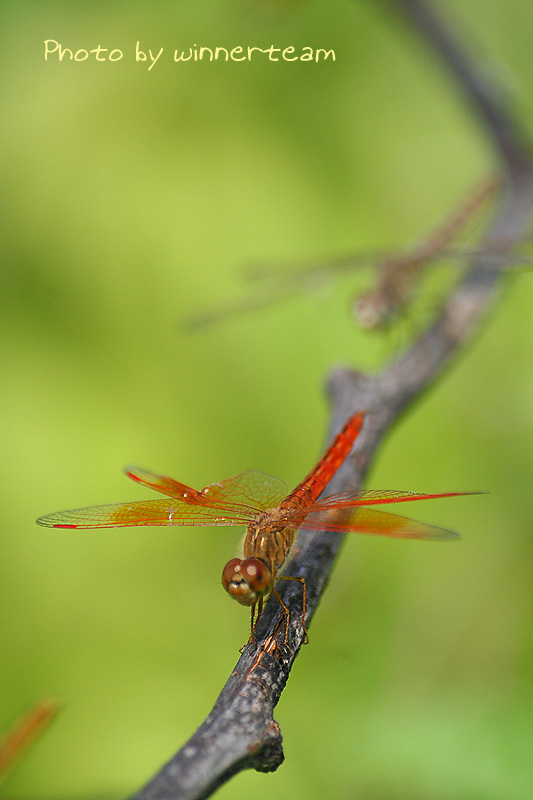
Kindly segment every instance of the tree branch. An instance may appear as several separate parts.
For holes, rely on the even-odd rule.
[[[386,0],[389,4],[398,8],[432,49],[439,53],[443,61],[456,80],[458,86],[463,92],[469,105],[479,114],[486,133],[491,137],[496,150],[504,161],[507,171],[512,174],[520,174],[527,165],[528,159],[528,145],[506,105],[502,89],[491,84],[484,70],[473,62],[461,45],[455,31],[448,25],[444,24],[435,7],[423,0]]]
[[[255,643],[247,645],[207,719],[180,751],[161,770],[136,796],[135,800],[198,800],[208,797],[236,772],[250,767],[263,772],[275,770],[283,761],[282,738],[273,713],[303,640],[301,584],[293,581],[279,583],[277,589],[291,612],[287,648],[283,644],[286,620],[275,600],[268,603],[256,629]],[[486,255],[474,259],[465,277],[449,296],[438,318],[404,356],[393,362],[378,376],[369,376],[349,370],[338,370],[331,375],[327,386],[332,404],[330,439],[352,413],[363,408],[369,413],[353,452],[328,486],[328,492],[359,489],[378,445],[402,411],[437,379],[448,362],[470,339],[494,301],[503,259]],[[471,105],[481,111],[484,124],[504,162],[508,182],[483,245],[488,250],[495,245],[501,255],[503,241],[510,247],[521,237],[533,209],[533,169],[514,123],[498,103],[490,86],[482,81],[470,61],[427,5],[418,0],[389,0],[401,8],[430,44],[436,45],[446,65],[454,72]],[[286,567],[286,575],[304,578],[307,592],[306,622],[308,627],[324,590],[343,537],[337,534],[306,531],[300,535],[299,548]]]

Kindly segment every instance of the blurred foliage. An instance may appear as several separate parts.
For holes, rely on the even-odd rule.
[[[189,736],[209,711],[247,636],[248,614],[221,594],[219,571],[238,545],[239,532],[225,529],[125,530],[76,534],[37,528],[35,517],[55,510],[149,496],[121,476],[120,467],[134,462],[199,487],[251,467],[298,483],[322,448],[327,416],[323,387],[328,370],[341,363],[374,370],[393,354],[401,333],[384,339],[357,331],[346,312],[353,295],[367,286],[371,272],[346,277],[318,296],[311,294],[187,337],[180,326],[191,313],[245,294],[241,272],[248,263],[402,244],[429,228],[476,180],[495,166],[488,141],[436,58],[388,6],[368,1],[331,3],[254,0],[6,2],[1,7],[1,158],[4,191],[2,277],[2,556],[0,564],[0,730],[5,730],[35,696],[52,693],[65,704],[62,716],[13,773],[4,790],[11,799],[121,798],[142,784]],[[533,431],[532,276],[511,276],[495,314],[469,350],[389,437],[370,476],[371,487],[434,491],[488,489],[491,496],[434,503],[415,510],[421,519],[463,531],[463,542],[444,546],[354,537],[347,543],[276,715],[284,735],[286,762],[275,775],[240,774],[217,797],[234,796],[386,800],[519,800],[531,796],[533,629],[531,447]],[[531,63],[532,5],[524,0],[449,0],[439,6],[511,99],[524,128],[530,126],[533,94]],[[336,50],[336,62],[172,62],[172,51],[193,46],[324,47]],[[69,48],[121,48],[126,56],[116,63],[44,61],[44,40],[50,38]],[[151,70],[133,59],[136,44],[165,54]]]

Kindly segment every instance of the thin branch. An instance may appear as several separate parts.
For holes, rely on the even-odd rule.
[[[282,736],[272,715],[304,638],[302,622],[302,594],[299,582],[280,583],[277,589],[291,612],[288,647],[284,647],[285,618],[274,601],[268,603],[256,629],[256,641],[246,647],[207,719],[180,751],[161,770],[144,789],[135,796],[135,800],[200,800],[208,797],[236,772],[250,767],[263,772],[274,770],[283,762]],[[328,492],[358,490],[380,441],[403,410],[435,382],[448,362],[471,338],[496,297],[498,279],[504,265],[501,258],[486,255],[475,259],[461,283],[453,290],[437,320],[402,358],[390,364],[379,376],[369,376],[349,370],[336,370],[327,385],[332,403],[331,437],[354,411],[365,408],[368,413],[363,430],[350,457],[328,486]],[[496,101],[489,85],[480,82],[479,75],[443,26],[420,0],[395,0],[431,44],[436,44],[446,64],[455,73],[472,105],[481,110],[486,129],[496,143],[507,170],[507,190],[502,196],[484,243],[487,249],[496,242],[500,256],[502,240],[512,247],[520,238],[533,210],[533,170],[515,126]],[[343,538],[337,534],[306,531],[300,535],[299,548],[286,568],[286,575],[305,578],[307,593],[306,627],[313,617]]]
[[[469,105],[479,114],[486,133],[491,137],[496,150],[506,164],[507,171],[511,174],[520,174],[527,165],[528,159],[528,145],[505,103],[502,89],[493,85],[484,70],[472,61],[459,39],[457,31],[452,30],[451,24],[445,24],[432,4],[423,0],[386,0],[391,6],[396,6],[431,47],[439,53],[443,61],[454,76]]]

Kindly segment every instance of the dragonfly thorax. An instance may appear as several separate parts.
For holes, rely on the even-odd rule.
[[[294,540],[296,524],[296,515],[290,510],[283,510],[278,508],[261,513],[249,526],[243,544],[243,554],[245,558],[253,558],[260,559],[268,565],[273,573],[283,565]],[[298,522],[299,525],[303,520],[303,516]]]

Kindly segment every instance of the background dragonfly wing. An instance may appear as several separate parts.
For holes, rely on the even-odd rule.
[[[210,484],[201,490],[203,496],[209,500],[209,505],[214,508],[233,510],[238,512],[255,514],[261,511],[279,506],[282,501],[289,493],[286,484],[280,479],[261,472],[250,470],[216,483]]]
[[[457,492],[433,494],[391,490],[367,490],[369,491],[337,493],[318,501],[310,507],[313,512],[352,508],[371,505],[396,503],[430,499],[436,499],[481,494],[485,492]]]
[[[446,529],[423,523],[401,516],[371,509],[349,509],[342,511],[331,511],[311,512],[305,517],[301,528],[320,529],[326,531],[343,533],[348,532],[378,535],[400,538],[434,540],[446,540],[460,538],[458,534]]]
[[[200,525],[204,526],[229,525],[247,525],[250,519],[249,515],[239,514],[226,515],[219,510],[207,507],[196,507],[177,501],[158,499],[160,500],[144,501],[96,506],[54,513],[40,518],[37,523],[46,527],[67,528],[112,528],[130,526],[158,526],[167,525],[190,526]]]
[[[201,311],[186,319],[183,326],[186,332],[193,333],[212,324],[217,324],[229,318],[256,311],[298,295],[306,291],[313,291],[330,282],[331,274],[345,272],[378,262],[388,251],[368,251],[348,254],[332,258],[304,261],[300,260],[290,263],[285,262],[276,264],[255,264],[248,268],[245,275],[250,283],[256,284],[247,296],[222,305]]]

